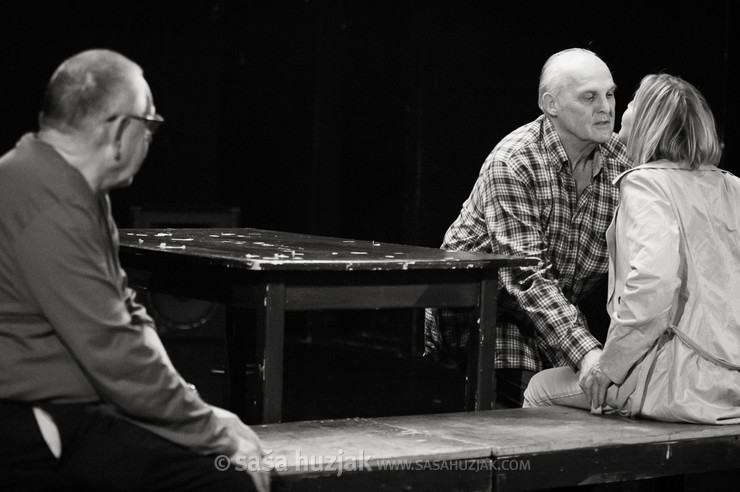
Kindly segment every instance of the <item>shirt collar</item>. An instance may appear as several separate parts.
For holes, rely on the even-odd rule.
[[[540,118],[542,122],[542,129],[544,145],[551,159],[550,164],[560,169],[563,163],[568,163],[568,157],[566,152],[552,122],[545,115],[541,115]]]
[[[568,157],[560,138],[552,122],[544,115],[540,116],[542,122],[542,128],[544,144],[549,154],[555,158],[549,163],[559,170],[562,170],[563,166],[568,166]],[[592,176],[597,176],[603,168],[601,150],[603,145],[597,145],[594,151],[593,160],[593,172]]]

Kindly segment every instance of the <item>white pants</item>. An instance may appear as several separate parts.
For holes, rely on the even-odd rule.
[[[524,402],[523,407],[549,406],[558,405],[586,409],[590,409],[590,403],[585,394],[579,386],[579,375],[568,367],[559,367],[542,371],[534,375],[524,393]]]

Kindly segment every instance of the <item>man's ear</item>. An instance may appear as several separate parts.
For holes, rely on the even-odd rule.
[[[557,98],[549,92],[545,92],[542,97],[542,108],[544,112],[550,116],[555,117],[558,115],[559,110],[559,106]]]
[[[115,144],[119,144],[122,138],[122,136],[130,121],[129,118],[123,117],[115,121],[113,129],[114,137]]]
[[[110,131],[113,136],[113,144],[115,151],[115,159],[117,162],[120,161],[121,155],[121,150],[122,140],[123,134],[129,123],[129,118],[120,118],[113,122],[113,125]]]

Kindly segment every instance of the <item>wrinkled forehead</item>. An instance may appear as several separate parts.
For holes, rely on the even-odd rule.
[[[609,71],[600,71],[573,73],[570,77],[566,78],[566,86],[576,93],[589,91],[598,92],[607,92],[615,90],[616,86]]]
[[[616,87],[609,69],[605,63],[597,57],[581,54],[577,54],[578,56],[567,57],[557,68],[561,76],[562,89],[571,92],[577,93],[590,91],[601,92],[613,91]]]

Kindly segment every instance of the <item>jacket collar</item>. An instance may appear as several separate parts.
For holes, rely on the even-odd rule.
[[[686,163],[680,163],[664,160],[659,160],[638,165],[622,173],[614,179],[613,184],[617,185],[622,178],[629,173],[640,170],[651,169],[677,170],[688,171],[702,171],[721,172],[731,174],[727,171],[720,169],[716,166],[709,164],[702,164],[696,169],[691,169]]]

